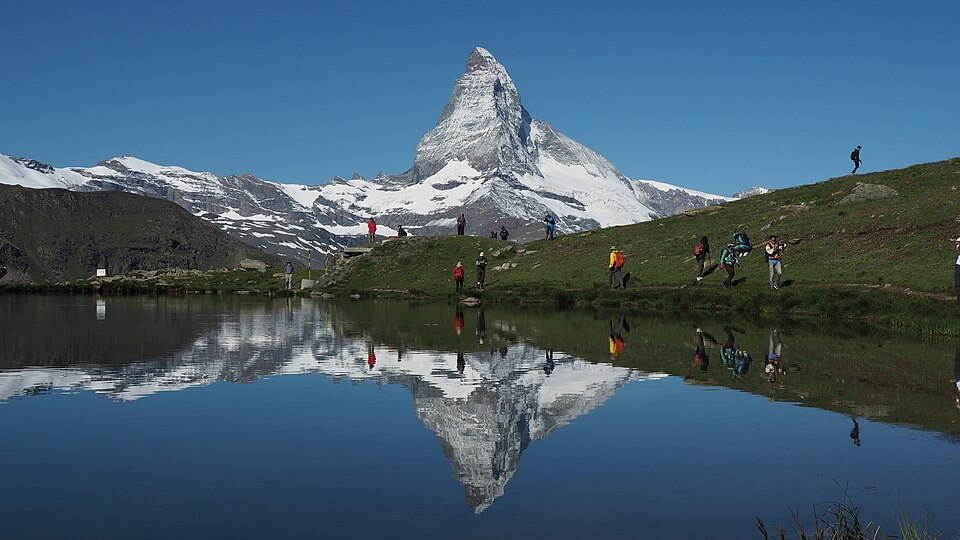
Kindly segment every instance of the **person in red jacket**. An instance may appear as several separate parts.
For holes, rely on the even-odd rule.
[[[377,226],[375,219],[372,216],[367,223],[368,227],[368,244],[372,244],[375,242],[375,238]]]
[[[458,261],[453,271],[453,275],[455,282],[455,290],[459,292],[463,290],[463,286],[464,278],[465,271],[461,261]]]

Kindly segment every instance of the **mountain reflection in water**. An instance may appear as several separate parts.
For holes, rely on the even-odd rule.
[[[65,309],[53,302],[45,308],[60,312],[60,328],[70,326],[90,340],[90,332],[107,336],[112,348],[102,351],[104,363],[93,363],[87,354],[74,363],[69,353],[78,349],[71,344],[52,345],[49,339],[21,340],[14,350],[6,350],[0,365],[21,367],[0,371],[0,400],[56,392],[94,392],[123,403],[156,394],[207,385],[218,381],[251,382],[266,376],[311,373],[325,374],[333,379],[403,385],[412,394],[417,418],[434,433],[458,480],[464,487],[467,503],[479,514],[500,497],[517,469],[520,456],[532,441],[545,439],[552,430],[598,407],[629,381],[658,380],[668,375],[586,361],[561,351],[545,350],[526,343],[507,319],[490,318],[490,331],[484,309],[471,310],[478,327],[474,336],[461,332],[465,315],[461,309],[456,312],[453,329],[437,329],[425,322],[427,332],[448,332],[461,341],[455,345],[473,350],[421,350],[402,346],[402,339],[393,345],[372,333],[372,324],[340,312],[332,305],[294,298],[266,304],[236,304],[231,311],[177,309],[178,303],[164,299],[138,304],[152,316],[136,318],[153,330],[124,339],[107,326],[127,302],[119,298],[106,317],[105,301],[98,300],[94,310]],[[162,337],[155,328],[182,327],[193,318],[197,331]],[[156,357],[116,364],[110,358],[128,359],[145,347]],[[130,319],[120,319],[120,332],[130,331]],[[166,344],[170,351],[156,350]]]

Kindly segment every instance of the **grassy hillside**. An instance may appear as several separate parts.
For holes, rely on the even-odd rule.
[[[337,274],[334,288],[359,291],[396,290],[443,296],[453,291],[451,271],[458,258],[468,267],[467,282],[473,280],[472,264],[480,250],[486,251],[490,262],[486,297],[545,298],[596,303],[625,303],[653,307],[705,305],[755,311],[801,312],[855,315],[857,311],[874,312],[890,304],[901,317],[931,314],[943,309],[953,290],[953,240],[960,230],[960,158],[914,166],[905,169],[843,177],[774,192],[651,222],[563,236],[552,242],[541,241],[520,245],[482,238],[458,237],[411,239],[387,243],[353,262]],[[710,237],[714,260],[735,230],[748,231],[757,249],[743,260],[737,271],[738,287],[729,291],[722,288],[723,271],[718,269],[700,284],[694,284],[695,266],[692,251],[701,236]],[[784,253],[784,288],[778,292],[767,289],[767,266],[758,247],[770,233],[792,243]],[[624,291],[606,291],[606,267],[610,245],[617,245],[627,256],[626,270],[632,273],[631,289]],[[860,182],[890,186],[899,193],[888,198],[840,203]],[[509,269],[496,270],[506,262]]]

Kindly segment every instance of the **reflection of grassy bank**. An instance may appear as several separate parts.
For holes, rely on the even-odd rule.
[[[540,241],[521,246],[489,239],[465,237],[409,239],[385,244],[350,263],[335,276],[334,290],[374,295],[395,294],[442,298],[452,294],[452,268],[458,259],[467,266],[467,285],[474,279],[473,262],[480,251],[485,251],[490,262],[484,299],[489,302],[538,302],[587,305],[620,305],[657,310],[701,310],[759,314],[815,315],[831,318],[868,319],[875,322],[916,328],[924,332],[960,335],[960,324],[950,294],[952,290],[952,245],[960,203],[942,194],[957,190],[960,158],[898,170],[844,177],[775,192],[656,221],[563,236],[552,242]],[[737,272],[738,286],[730,291],[721,287],[720,269],[695,286],[691,249],[704,234],[713,241],[714,259],[735,229],[750,232],[758,249],[745,259]],[[767,268],[758,246],[769,233],[791,242],[785,254],[784,277],[787,286],[776,294],[767,288]],[[632,280],[628,291],[606,290],[606,264],[611,244],[624,250]],[[886,185],[898,190],[898,196],[841,204],[859,181]]]
[[[894,330],[884,330],[854,321],[828,324],[818,320],[754,319],[702,313],[657,316],[641,315],[627,316],[631,331],[622,335],[626,345],[622,353],[611,357],[608,344],[609,322],[621,313],[589,309],[560,310],[543,306],[484,306],[485,341],[478,343],[477,325],[481,308],[461,308],[465,326],[460,336],[452,329],[457,306],[437,304],[420,305],[382,301],[333,303],[334,319],[351,321],[347,326],[370,337],[376,343],[402,349],[424,349],[454,352],[482,351],[521,342],[586,360],[681,376],[690,384],[727,387],[761,395],[773,400],[791,402],[878,421],[913,425],[960,436],[960,412],[953,406],[952,386],[955,343],[937,338],[915,339]],[[737,348],[750,352],[755,361],[744,377],[735,377],[720,364],[719,345],[708,346],[710,361],[705,372],[693,362],[697,326],[724,342],[723,326],[731,324],[743,332],[734,332]],[[763,371],[770,329],[778,328],[783,344],[782,363],[788,371],[772,385]]]

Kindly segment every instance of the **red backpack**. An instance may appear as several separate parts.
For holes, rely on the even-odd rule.
[[[464,274],[464,270],[462,266],[460,267],[455,267],[453,273],[455,279],[459,279],[463,278]]]
[[[693,252],[695,256],[698,256],[703,253],[704,249],[704,247],[703,243],[698,243]]]
[[[625,259],[622,253],[618,251],[615,256],[615,268],[619,268],[618,269],[623,267],[625,263]]]

